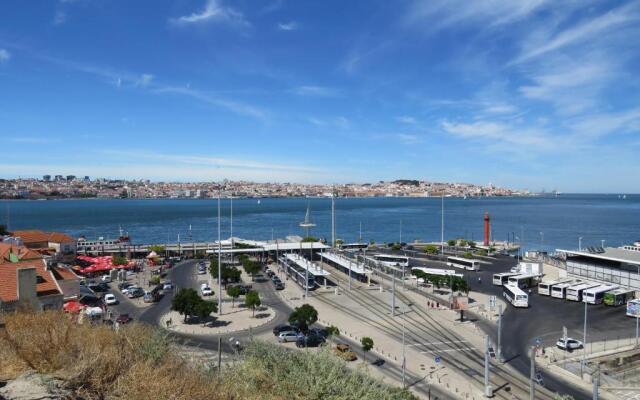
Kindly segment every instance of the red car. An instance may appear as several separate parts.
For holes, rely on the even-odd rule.
[[[133,319],[128,315],[130,314],[121,314],[117,317],[116,321],[117,323],[122,324],[126,324],[132,321]]]

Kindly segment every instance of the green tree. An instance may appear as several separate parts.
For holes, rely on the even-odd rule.
[[[361,342],[363,353],[363,362],[366,362],[366,353],[370,351],[373,348],[374,344],[373,340],[369,337],[363,337],[361,338]]]
[[[308,326],[316,322],[318,318],[318,313],[316,309],[312,306],[308,304],[303,304],[302,306],[296,307],[289,317],[288,320],[289,323],[297,324],[298,328],[303,332],[308,332]]]
[[[335,337],[340,335],[340,331],[339,328],[333,325],[331,325],[326,328],[328,338],[329,337]]]
[[[153,246],[149,246],[148,250],[151,252],[155,252],[157,254],[161,254],[165,252],[165,246],[159,245],[151,245]]]
[[[207,301],[202,299],[198,299],[200,300],[195,304],[193,312],[195,316],[197,316],[202,323],[204,324],[211,313],[218,311],[217,303],[214,301]]]
[[[336,239],[335,244],[338,246],[340,246],[345,243],[344,242],[342,239]]]
[[[439,250],[435,245],[430,244],[425,247],[425,253],[433,255],[438,254]]]
[[[181,288],[172,300],[171,307],[172,311],[177,311],[180,315],[184,315],[184,322],[186,323],[191,316],[195,315],[196,307],[201,300],[202,300],[195,289],[189,288]]]
[[[471,252],[466,252],[462,254],[463,259],[464,258],[471,259],[473,256]]]
[[[312,236],[307,236],[302,239],[302,242],[318,242],[318,239]]]
[[[456,242],[454,239],[451,239],[447,241],[447,245],[451,247],[455,246]]]
[[[375,246],[375,242],[372,238],[369,242],[369,244],[373,246],[374,244]]]
[[[487,255],[487,251],[484,249],[478,249],[476,252],[477,255],[481,256],[485,256]]]
[[[229,265],[223,263],[220,272],[221,278],[221,282],[226,289],[228,283],[235,283],[240,281],[241,273],[236,267]],[[216,257],[211,257],[210,262],[209,271],[212,278],[217,279],[218,277],[218,261]]]
[[[149,278],[149,285],[158,285],[160,282],[160,276],[156,275]]]
[[[470,287],[466,280],[460,277],[452,277],[451,284],[451,290],[454,292],[462,292],[466,294],[470,291]]]
[[[128,264],[128,260],[125,257],[117,255],[114,255],[112,258],[112,264],[116,266],[124,265]]]
[[[246,273],[252,276],[252,282],[254,279],[254,275],[259,272],[261,268],[259,263],[256,262],[247,258],[242,261],[243,267]]]
[[[235,299],[236,299],[240,296],[241,292],[241,289],[237,286],[231,286],[227,288],[226,292],[232,299],[232,307],[233,309]]]
[[[252,290],[247,293],[245,297],[245,305],[253,311],[253,315],[251,316],[255,317],[255,309],[261,305],[261,301],[258,292]]]
[[[459,241],[459,245],[462,247],[466,247],[468,244],[467,240],[463,239],[460,239]]]
[[[402,247],[401,246],[399,243],[394,243],[392,246],[392,250],[397,251],[401,250]]]
[[[471,248],[476,248],[477,245],[475,241],[469,241],[468,243]]]

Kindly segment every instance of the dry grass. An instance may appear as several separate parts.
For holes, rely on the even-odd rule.
[[[209,400],[254,399],[412,399],[408,392],[384,385],[363,373],[350,370],[329,351],[313,352],[288,351],[279,346],[256,342],[248,346],[242,359],[223,371],[222,378],[200,366],[196,366],[185,361],[162,331],[134,323],[115,332],[111,328],[76,324],[65,314],[58,312],[20,313],[4,316],[5,327],[0,329],[0,378],[10,379],[28,370],[49,374],[62,379],[66,386],[84,399],[171,400],[205,399]]]

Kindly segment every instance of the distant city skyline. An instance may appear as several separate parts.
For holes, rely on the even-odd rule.
[[[548,0],[526,0],[514,2],[439,0],[323,2],[275,0],[256,3],[226,0],[142,1],[60,0],[38,5],[12,0],[0,3],[0,132],[4,150],[0,164],[0,178],[40,178],[46,174],[178,182],[236,180],[322,184],[371,182],[414,179],[436,182],[461,182],[535,191],[556,189],[566,193],[640,193],[640,147],[640,47],[633,39],[640,36],[640,2],[624,1],[555,2]]]

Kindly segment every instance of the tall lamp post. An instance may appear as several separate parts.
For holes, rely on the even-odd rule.
[[[581,247],[582,239],[584,238],[580,237],[578,238],[579,242],[579,251],[582,251],[582,245]]]
[[[221,194],[219,189],[218,194],[218,305],[219,315],[222,315],[222,295],[221,272],[221,253],[222,249],[221,242],[221,210],[220,205],[221,197],[220,199]]]

